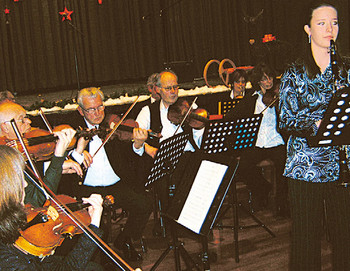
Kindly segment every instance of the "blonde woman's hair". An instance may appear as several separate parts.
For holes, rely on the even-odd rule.
[[[4,243],[13,243],[19,236],[19,229],[25,225],[26,221],[26,217],[23,204],[24,188],[23,184],[24,182],[24,176],[23,172],[24,166],[24,160],[21,154],[17,150],[5,145],[0,145],[0,218],[0,240]]]

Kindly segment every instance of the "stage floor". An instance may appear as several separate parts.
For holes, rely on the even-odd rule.
[[[235,252],[233,240],[233,230],[228,228],[215,228],[209,238],[209,246],[210,270],[231,271],[284,271],[288,270],[290,242],[290,234],[291,220],[288,218],[275,217],[270,209],[266,209],[255,213],[256,217],[260,219],[277,237],[272,237],[266,230],[261,227],[252,227],[238,230],[239,246],[239,263],[235,261]],[[168,247],[169,241],[167,238],[153,236],[154,219],[150,219],[147,225],[144,235],[148,250],[147,252],[143,254],[144,260],[140,263],[128,262],[133,268],[140,267],[144,271],[150,270]],[[197,235],[179,225],[179,240],[183,242],[184,247],[194,261],[198,263],[200,270],[204,270],[201,261],[201,253],[202,253],[200,240]],[[170,250],[166,256],[155,270],[165,270],[169,271],[176,270],[174,251]],[[322,254],[323,266],[322,270],[332,271],[330,264],[330,253],[328,243],[323,239],[323,247]],[[254,221],[251,217],[240,211],[239,220],[240,226],[245,226],[254,225]],[[232,213],[232,209],[229,209],[222,221],[222,225],[233,225]],[[119,233],[120,224],[113,224],[112,240]],[[181,270],[188,270],[182,258],[181,259]],[[113,248],[113,242],[109,245]]]

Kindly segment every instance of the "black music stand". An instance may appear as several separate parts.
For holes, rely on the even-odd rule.
[[[338,146],[345,145],[349,144],[350,125],[350,88],[347,87],[339,90],[335,93],[326,111],[316,135],[308,138],[309,146]]]
[[[203,152],[209,155],[225,154],[229,155],[233,158],[238,156],[243,151],[246,149],[255,147],[257,137],[263,115],[261,114],[254,114],[256,115],[229,120],[224,120],[214,121],[209,124],[204,135],[201,148]],[[236,184],[231,186],[232,192],[232,202],[234,222],[234,226],[221,226],[234,229],[235,257],[236,262],[239,262],[238,230],[238,228],[257,227],[263,227],[273,238],[276,235],[259,219],[250,211],[246,209],[243,205],[238,203],[237,197]],[[238,215],[238,206],[256,222],[256,224],[248,226],[239,226]],[[218,220],[225,214],[228,209],[221,211],[221,215],[215,218]],[[233,159],[230,163],[234,163]]]
[[[189,137],[189,133],[181,133],[162,141],[156,155],[153,167],[152,166],[151,172],[145,185],[147,187],[155,183],[160,180],[168,182],[167,186],[169,190],[169,197],[172,192],[173,187],[170,186],[171,177],[175,170],[181,156],[188,141]],[[176,270],[180,271],[180,253],[187,266],[190,267],[197,266],[183,246],[183,243],[179,241],[177,237],[177,233],[172,224],[172,221],[169,222],[172,239],[167,248],[152,267],[151,270],[155,270],[161,262],[171,250],[174,250]],[[160,213],[161,226],[164,227],[163,220],[163,212],[161,207],[160,209]]]
[[[165,176],[170,174],[174,171],[187,143],[189,138],[189,134],[184,132],[173,136],[161,142],[155,158],[154,163],[147,181],[144,185],[147,187]]]
[[[349,187],[348,181],[350,177],[349,171],[347,163],[346,150],[344,146],[349,144],[350,125],[350,88],[346,87],[336,91],[332,99],[329,104],[316,135],[308,138],[308,142],[310,146],[339,146],[339,178],[338,183],[344,187]]]

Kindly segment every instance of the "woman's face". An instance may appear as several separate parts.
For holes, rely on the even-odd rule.
[[[305,32],[310,36],[311,34],[311,44],[313,48],[329,48],[331,39],[336,40],[339,32],[337,12],[333,7],[325,6],[317,8],[313,11],[312,16],[310,23],[310,26],[306,25],[304,27]]]
[[[246,86],[246,82],[244,77],[240,77],[238,81],[234,81],[234,92],[237,93],[242,93],[244,91]]]
[[[259,84],[261,88],[261,89],[265,94],[265,91],[271,89],[273,86],[273,77],[271,77],[266,74],[264,74],[264,75],[260,81]]]

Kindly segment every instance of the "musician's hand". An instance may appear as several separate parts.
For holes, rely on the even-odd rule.
[[[79,176],[81,177],[83,176],[83,172],[79,164],[71,159],[67,159],[69,160],[64,161],[62,169],[62,174],[71,174],[75,173]]]
[[[146,141],[148,137],[148,133],[147,130],[140,128],[134,128],[133,131],[134,146],[136,149],[140,149],[143,145],[145,141]]]
[[[146,143],[145,146],[145,152],[154,159],[158,150],[158,148],[153,147]]]
[[[89,142],[89,140],[85,140],[85,138],[84,137],[80,137],[77,144],[76,151],[80,154],[82,154],[84,151]]]
[[[93,161],[92,155],[87,151],[85,150],[83,153],[84,159],[83,164],[86,169],[89,168]]]
[[[57,139],[54,155],[57,157],[63,157],[67,148],[75,135],[76,131],[70,128],[68,128],[60,131],[54,132],[52,133],[58,137],[58,141]]]
[[[85,203],[89,203],[92,205],[90,206],[89,206],[88,210],[91,220],[91,224],[97,226],[95,227],[99,227],[100,225],[101,217],[103,209],[102,205],[103,201],[103,198],[98,194],[90,194],[92,195],[88,198],[82,198],[83,202]]]

